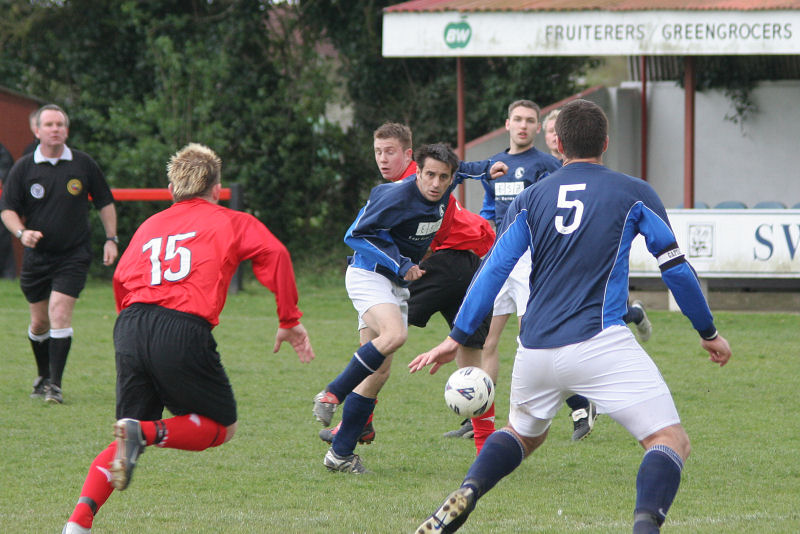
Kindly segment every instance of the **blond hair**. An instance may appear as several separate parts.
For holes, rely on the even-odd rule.
[[[196,143],[190,143],[171,157],[167,165],[167,173],[169,181],[172,186],[172,194],[175,202],[208,195],[215,185],[221,182],[221,160],[214,151],[203,145]]]
[[[557,119],[558,116],[561,110],[559,109],[552,109],[546,116],[542,122],[542,125],[546,126],[546,125],[548,121]]]

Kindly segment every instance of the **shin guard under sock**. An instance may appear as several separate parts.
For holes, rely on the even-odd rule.
[[[50,378],[50,361],[49,350],[50,336],[49,331],[42,334],[33,334],[29,327],[28,331],[28,335],[34,355],[36,363],[38,376],[48,379]]]
[[[486,440],[495,430],[495,405],[493,402],[489,409],[483,415],[471,419],[474,434],[473,436],[477,454],[480,454],[482,448]]]
[[[345,399],[353,390],[360,383],[368,376],[374,373],[381,365],[385,359],[385,356],[377,350],[371,341],[361,346],[354,354],[351,360],[343,371],[328,385],[327,390],[332,393],[341,401]]]
[[[355,449],[358,439],[375,407],[375,399],[362,396],[353,392],[347,396],[343,407],[341,424],[338,431],[335,436],[332,445],[333,451],[341,457],[351,455]]]
[[[60,329],[51,329],[50,334],[49,353],[50,375],[51,383],[57,386],[61,386],[64,371],[71,346],[73,330],[72,328],[64,328]]]
[[[115,455],[116,449],[116,442],[112,442],[109,446],[96,457],[92,463],[80,493],[80,498],[69,519],[70,522],[74,522],[85,528],[91,528],[94,517],[99,509],[107,500],[113,491],[113,487],[110,482],[111,478],[109,467]]]
[[[636,482],[637,492],[635,514],[649,514],[653,516],[659,525],[663,524],[667,513],[677,493],[680,482],[683,465],[683,461],[676,451],[665,445],[657,444],[645,452],[638,473]]]
[[[515,470],[521,463],[525,456],[523,444],[512,433],[504,429],[495,432],[487,438],[481,452],[468,470],[462,486],[467,485],[473,488],[477,499],[487,492],[503,478]]]
[[[206,417],[195,414],[191,414],[155,421],[140,421],[142,432],[148,445],[155,445],[159,447],[193,451],[200,451],[221,445],[225,440],[227,432],[226,427]]]

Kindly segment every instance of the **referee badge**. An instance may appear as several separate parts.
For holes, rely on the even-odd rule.
[[[70,194],[74,196],[78,196],[82,191],[82,187],[83,189],[82,182],[78,179],[74,178],[69,180],[67,184],[67,190]]]
[[[33,198],[37,199],[41,199],[44,197],[45,191],[44,187],[38,183],[34,183],[30,189],[30,193]]]

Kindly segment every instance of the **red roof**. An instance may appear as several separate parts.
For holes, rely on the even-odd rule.
[[[443,11],[470,12],[524,11],[691,11],[715,10],[720,11],[790,10],[800,10],[800,0],[413,0],[384,8],[386,12],[432,12]]]

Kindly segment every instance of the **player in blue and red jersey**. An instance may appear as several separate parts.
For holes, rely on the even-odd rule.
[[[289,341],[302,362],[309,362],[315,357],[297,305],[298,295],[289,252],[267,228],[251,215],[219,206],[221,160],[207,147],[191,143],[173,156],[168,165],[169,188],[175,203],[169,208],[147,219],[137,230],[119,262],[113,281],[118,315],[114,330],[117,373],[116,440],[95,458],[84,483],[78,503],[63,530],[64,534],[84,534],[90,532],[94,516],[115,489],[122,490],[129,485],[136,462],[147,446],[197,451],[221,445],[233,437],[237,424],[236,402],[211,331],[218,324],[233,274],[242,261],[251,259],[255,277],[275,294],[279,324],[272,352],[277,352],[282,342]],[[161,419],[165,407],[174,415],[170,418]]]
[[[560,150],[565,156],[564,167],[519,195],[511,204],[496,243],[479,270],[459,312],[451,336],[434,349],[415,358],[408,366],[413,373],[432,363],[431,373],[453,358],[456,348],[491,307],[503,282],[523,254],[531,255],[531,298],[522,322],[512,378],[509,425],[491,435],[460,486],[419,528],[418,532],[455,532],[465,521],[479,499],[545,441],[551,421],[565,398],[576,393],[585,396],[632,434],[645,450],[636,481],[637,490],[633,534],[658,534],[679,487],[683,466],[690,452],[689,438],[683,428],[669,390],[656,366],[622,321],[627,307],[629,255],[632,240],[640,233],[659,264],[664,281],[699,335],[711,361],[725,366],[732,354],[727,341],[719,334],[695,273],[678,247],[661,200],[646,182],[605,168],[601,159],[608,143],[608,122],[601,108],[583,99],[565,105],[556,122]]]
[[[409,285],[410,296],[408,302],[408,324],[424,328],[433,314],[440,312],[451,327],[473,275],[477,270],[480,259],[490,250],[495,238],[495,232],[487,220],[461,207],[455,196],[451,195],[440,227],[430,245],[431,254],[426,254],[419,266],[426,274]],[[418,168],[412,157],[412,133],[409,126],[388,121],[375,130],[373,147],[377,166],[383,178],[394,183],[417,173]],[[459,350],[457,360],[460,366],[481,364],[481,353],[492,316],[488,316]],[[493,163],[489,160],[470,163],[460,162],[458,172],[481,173]],[[372,413],[358,439],[359,443],[371,443],[376,437]],[[321,429],[319,437],[328,443],[332,442],[340,427],[341,423],[334,427]],[[379,371],[369,381],[387,380],[389,375]],[[356,393],[363,394],[369,386],[365,383],[355,388]]]
[[[360,474],[366,471],[358,455],[354,454],[355,446],[374,408],[376,396],[388,378],[393,353],[405,343],[407,336],[409,285],[426,275],[420,264],[442,223],[452,191],[461,178],[454,178],[460,162],[449,146],[439,143],[420,147],[416,153],[417,173],[397,182],[378,185],[371,192],[368,200],[346,233],[345,241],[354,251],[345,279],[348,294],[358,313],[361,344],[343,371],[314,398],[313,414],[325,426],[329,425],[337,405],[344,402],[341,424],[324,459],[324,464],[329,470]],[[497,163],[491,170],[493,175],[504,172],[505,166]]]

